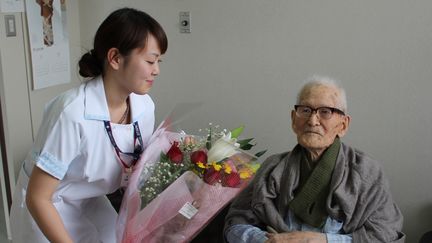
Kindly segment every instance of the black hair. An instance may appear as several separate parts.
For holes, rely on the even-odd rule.
[[[92,78],[97,76],[103,74],[106,57],[108,50],[112,48],[117,48],[122,56],[128,56],[135,48],[144,48],[149,35],[152,35],[156,39],[162,55],[166,52],[168,45],[168,41],[165,32],[159,23],[153,18],[145,12],[131,8],[121,8],[111,13],[102,23],[99,27],[94,38],[93,49],[83,55],[78,63],[79,67],[79,74],[86,78]]]

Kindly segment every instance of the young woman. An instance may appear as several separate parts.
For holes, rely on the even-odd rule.
[[[15,191],[11,212],[12,237],[14,242],[115,242],[115,226],[117,214],[105,195],[115,191],[127,182],[127,177],[139,157],[154,129],[154,104],[147,94],[159,72],[159,64],[161,56],[167,50],[167,38],[160,24],[147,14],[136,9],[124,8],[115,11],[106,18],[97,31],[94,41],[94,49],[83,55],[79,63],[80,74],[89,80],[78,87],[60,95],[47,104],[44,114],[44,118],[33,146],[23,165]]]

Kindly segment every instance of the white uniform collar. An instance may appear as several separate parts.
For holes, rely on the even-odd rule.
[[[110,121],[110,117],[107,103],[105,95],[104,86],[103,81],[101,76],[99,76],[93,80],[87,81],[84,88],[85,98],[84,103],[85,107],[84,114],[85,119],[94,120],[101,120]],[[132,122],[137,121],[145,112],[146,106],[145,104],[152,100],[150,98],[148,95],[139,95],[131,93],[129,97],[129,102],[130,102]]]

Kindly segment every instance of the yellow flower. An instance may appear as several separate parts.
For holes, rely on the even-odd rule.
[[[228,164],[224,164],[224,171],[226,174],[230,174],[232,171],[231,165],[230,167]]]
[[[212,162],[212,165],[215,171],[220,171],[222,167],[221,165],[216,163],[217,162]]]
[[[252,171],[251,171],[247,169],[243,169],[239,171],[239,175],[241,179],[247,179],[251,177],[252,175]]]
[[[203,163],[199,161],[199,162],[196,163],[196,164],[199,168],[203,168],[203,169],[207,167],[203,164]]]

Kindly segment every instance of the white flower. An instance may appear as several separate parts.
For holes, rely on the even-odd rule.
[[[223,159],[231,156],[237,153],[237,149],[240,145],[237,143],[235,138],[231,138],[231,134],[229,132],[228,134],[220,138],[215,142],[214,143],[208,152],[208,163],[217,162]]]

